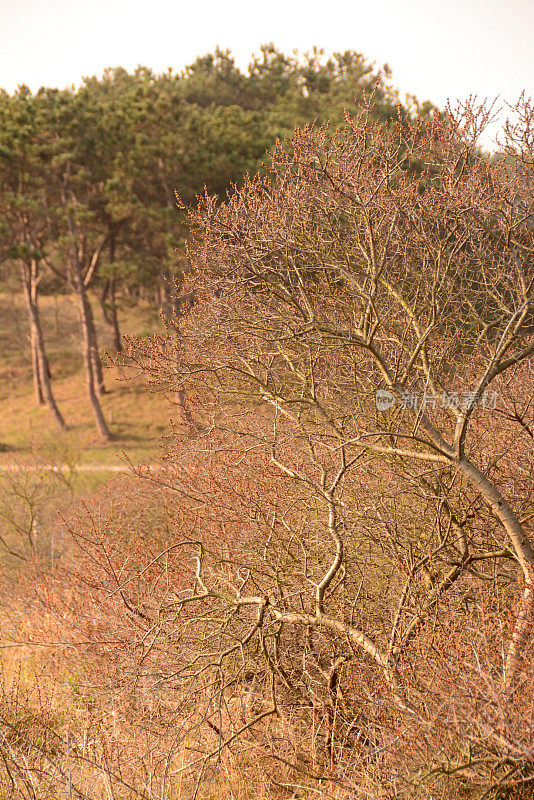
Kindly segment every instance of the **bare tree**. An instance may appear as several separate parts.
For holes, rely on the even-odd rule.
[[[532,543],[532,373],[534,304],[531,104],[519,101],[520,121],[507,133],[508,159],[489,159],[476,148],[492,110],[468,105],[454,113],[400,123],[388,130],[372,120],[368,109],[333,136],[327,128],[298,130],[289,147],[280,144],[273,154],[272,177],[251,179],[223,205],[207,196],[191,220],[198,234],[190,252],[199,303],[179,344],[181,373],[176,380],[161,348],[149,350],[146,366],[164,386],[177,380],[203,393],[212,426],[196,454],[208,453],[210,470],[229,474],[223,478],[206,477],[214,494],[196,494],[183,475],[183,456],[179,455],[178,490],[221,514],[245,494],[256,531],[228,534],[237,551],[224,554],[224,537],[198,553],[192,594],[181,596],[180,607],[213,603],[225,620],[251,618],[218,663],[257,639],[275,682],[294,687],[286,667],[265,645],[265,636],[281,642],[295,626],[307,641],[320,633],[337,642],[327,656],[311,647],[318,671],[339,688],[339,666],[358,652],[374,665],[395,707],[425,729],[434,724],[429,656],[413,655],[438,621],[449,644],[439,652],[458,655],[450,667],[448,723],[477,743],[481,764],[504,771],[511,757],[517,783],[532,780],[530,748],[532,728],[522,717],[531,701],[534,610],[534,551]],[[486,631],[488,663],[475,667],[457,645],[477,623]],[[257,458],[282,499],[277,472],[291,485],[285,509],[267,504],[267,488],[257,484]],[[488,596],[502,603],[499,627],[487,633]],[[468,705],[490,676],[495,690],[476,711]],[[268,545],[259,560],[248,549],[260,530]],[[463,603],[490,585],[466,623]],[[235,464],[212,460],[215,451],[235,453]],[[468,757],[454,769],[474,772]],[[453,701],[452,685],[463,686],[464,694]],[[497,695],[503,715],[493,713]]]

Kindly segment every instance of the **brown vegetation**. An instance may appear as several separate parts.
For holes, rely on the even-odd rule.
[[[191,216],[190,280],[197,302],[166,337],[130,341],[130,361],[150,374],[154,389],[187,393],[191,423],[171,436],[164,469],[138,469],[138,476],[109,488],[65,522],[65,552],[58,564],[27,577],[11,615],[11,634],[33,648],[56,642],[45,671],[57,675],[62,698],[24,698],[8,682],[2,714],[5,782],[28,796],[155,797],[292,797],[531,797],[534,780],[534,561],[533,538],[534,415],[532,374],[534,305],[531,104],[522,100],[517,125],[508,129],[508,158],[489,160],[477,152],[476,141],[489,116],[483,107],[384,128],[366,110],[333,135],[325,128],[305,128],[274,152],[271,177],[250,179],[222,205],[207,196]],[[65,692],[65,671],[77,669],[75,700]],[[248,791],[233,786],[236,764],[248,777]]]

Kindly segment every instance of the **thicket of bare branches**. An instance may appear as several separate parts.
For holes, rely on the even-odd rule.
[[[166,767],[158,776],[160,793],[181,775],[194,797],[228,753],[249,753],[267,776],[272,790],[372,796],[457,796],[458,785],[478,797],[528,796],[534,782],[534,697],[533,402],[534,298],[531,106],[522,99],[518,124],[508,130],[508,159],[482,158],[475,145],[489,114],[481,107],[385,129],[364,112],[338,132],[305,128],[275,150],[270,178],[251,178],[222,205],[206,196],[192,216],[191,279],[198,301],[167,339],[131,343],[130,360],[149,372],[158,390],[186,392],[192,417],[190,435],[173,436],[161,471],[140,470],[161,504],[159,526],[133,524],[131,509],[117,522],[93,515],[69,525],[80,553],[65,565],[66,577],[54,575],[39,601],[73,643],[83,638],[90,684],[100,664],[100,697],[131,692],[146,711],[139,728],[160,732]]]

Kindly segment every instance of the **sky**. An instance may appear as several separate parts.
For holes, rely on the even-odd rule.
[[[513,102],[523,90],[534,96],[534,0],[322,0],[268,0],[262,4],[251,0],[31,0],[0,0],[0,87],[12,91],[23,82],[35,90],[42,85],[60,87],[79,84],[83,76],[100,75],[107,66],[122,66],[131,70],[141,63],[159,73],[170,67],[177,71],[217,46],[232,51],[239,66],[244,69],[261,44],[271,42],[286,52],[311,50],[315,44],[329,53],[350,49],[358,51],[379,67],[387,62],[393,70],[392,83],[402,91],[443,106],[449,98],[453,103],[471,94]]]

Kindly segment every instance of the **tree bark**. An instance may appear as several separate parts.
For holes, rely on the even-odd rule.
[[[181,387],[175,390],[175,400],[182,422],[190,427],[197,426],[187,406],[185,389]],[[181,309],[182,298],[169,292],[169,317],[173,324],[174,329],[177,336],[182,336],[179,326],[179,320]],[[175,374],[180,375],[180,356],[178,350],[173,356]]]
[[[30,335],[30,342],[32,366],[32,371],[34,391],[35,400],[38,406],[42,406],[45,405],[40,376],[39,359],[35,330],[31,319],[31,315],[29,311]]]
[[[87,390],[99,432],[104,441],[108,441],[112,438],[103,414],[99,400],[98,377],[98,364],[101,372],[101,365],[96,344],[96,334],[91,306],[87,294],[76,247],[73,240],[71,265],[72,269],[72,281],[77,295],[82,339],[82,352],[85,370]]]
[[[50,374],[38,309],[37,294],[37,288],[39,280],[37,262],[33,259],[29,265],[21,262],[20,268],[24,294],[29,316],[31,336],[32,356],[32,367],[34,371],[34,388],[37,400],[41,399],[46,404],[60,428],[66,430],[67,426],[55,400],[51,385]]]
[[[38,406],[45,405],[40,373],[39,356],[36,332],[30,309],[32,304],[37,309],[38,287],[37,277],[34,273],[33,263],[29,266],[22,262],[20,266],[23,289],[26,301],[28,312],[30,332],[30,343],[34,392],[35,400]]]
[[[103,316],[106,322],[111,329],[112,333],[114,350],[118,353],[122,352],[123,348],[119,326],[115,297],[115,280],[113,278],[106,280],[103,288],[100,299]]]
[[[463,456],[458,463],[460,469],[480,492],[504,528],[514,549],[517,560],[523,572],[524,584],[523,593],[518,605],[513,631],[506,658],[503,687],[506,694],[510,691],[520,668],[522,660],[522,655],[529,641],[534,635],[534,549],[524,529],[511,508],[495,485],[471,462]]]
[[[186,395],[184,389],[178,389],[175,394],[176,399],[176,403],[180,414],[181,420],[186,424],[190,426],[196,425],[193,418],[186,404]]]
[[[82,352],[85,370],[87,392],[91,403],[100,435],[104,441],[110,441],[112,438],[103,414],[99,399],[99,392],[97,386],[97,380],[95,372],[95,348],[91,334],[90,326],[92,319],[92,314],[83,283],[80,288],[77,276],[75,275],[74,282],[77,289],[80,321],[82,336]]]
[[[94,322],[94,317],[91,304],[84,284],[82,279],[81,288],[78,292],[84,316],[88,339],[90,346],[91,365],[93,373],[95,389],[98,397],[106,393],[101,360],[99,355],[96,328]]]

